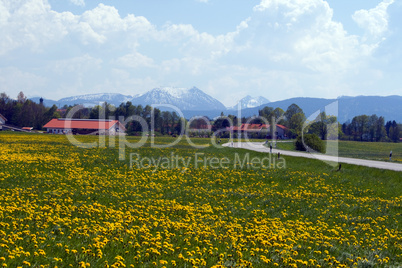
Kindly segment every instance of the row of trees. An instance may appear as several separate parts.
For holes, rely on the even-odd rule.
[[[57,111],[57,107],[55,105],[49,108],[44,106],[42,102],[39,104],[27,99],[22,91],[18,95],[16,100],[12,99],[5,93],[0,93],[0,113],[8,119],[7,124],[13,125],[19,127],[32,127],[36,129],[42,129],[43,125],[53,118],[61,116]]]
[[[396,142],[400,140],[401,134],[402,126],[397,124],[396,121],[390,121],[386,122],[382,116],[378,117],[376,114],[369,116],[365,115],[355,116],[352,121],[347,122],[342,125],[343,139],[352,139],[358,141],[391,141]]]
[[[316,118],[310,121],[306,120],[305,114],[301,108],[295,104],[291,104],[285,112],[279,108],[266,107],[259,111],[260,117],[264,118],[270,122],[268,118],[273,118],[277,124],[282,124],[288,128],[288,137],[293,138],[300,136],[302,131],[306,134],[315,134],[323,140],[330,139],[345,139],[359,141],[389,141],[398,142],[402,136],[402,125],[397,123],[395,120],[386,122],[385,121],[384,117],[375,115],[363,115],[355,116],[352,120],[341,125],[337,120],[336,116],[327,115],[323,112],[319,113]]]
[[[337,117],[328,115],[324,112],[319,113],[316,117],[311,120],[307,120],[305,114],[301,108],[295,104],[291,104],[285,112],[280,108],[265,107],[259,111],[259,116],[271,122],[272,119],[277,124],[283,125],[287,127],[287,133],[288,137],[293,138],[301,135],[302,131],[306,134],[315,134],[324,140],[329,138],[333,139],[338,137],[338,131],[336,130],[338,127]]]

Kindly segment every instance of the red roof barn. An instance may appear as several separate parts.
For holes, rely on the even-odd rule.
[[[98,134],[107,135],[118,135],[119,133],[123,133],[126,129],[118,120],[98,119],[53,119],[43,127],[46,128],[48,133],[59,134],[91,134],[100,135]]]
[[[226,129],[229,131],[235,132],[260,133],[264,131],[268,134],[270,134],[271,128],[270,130],[270,125],[266,124],[242,124],[241,126],[237,126],[227,127]],[[275,135],[280,138],[284,138],[285,137],[285,133],[287,129],[284,125],[276,124],[275,131]]]

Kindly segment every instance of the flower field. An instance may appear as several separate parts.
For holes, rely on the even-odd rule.
[[[286,168],[253,169],[249,168],[215,168],[191,166],[161,169],[130,167],[128,153],[135,153],[150,157],[175,154],[188,159],[197,153],[212,157],[231,158],[235,151],[243,155],[245,151],[229,148],[219,149],[208,146],[196,150],[183,141],[171,148],[152,148],[149,144],[137,149],[126,149],[126,161],[119,160],[118,145],[87,149],[74,146],[63,135],[41,135],[4,132],[0,134],[0,267],[395,267],[402,266],[402,173],[356,167],[345,165],[341,172],[336,172],[319,161],[286,157]],[[87,142],[96,141],[98,137],[79,137]],[[161,144],[172,141],[167,138],[155,138]],[[203,144],[209,141],[198,139],[194,143]],[[263,155],[252,152],[255,157]]]

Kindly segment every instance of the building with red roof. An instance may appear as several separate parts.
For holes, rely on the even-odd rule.
[[[82,134],[105,135],[118,135],[125,132],[126,128],[118,120],[98,119],[67,119],[62,118],[58,119],[52,119],[43,127],[47,129],[47,133],[58,134]]]
[[[7,120],[1,113],[0,115],[0,130],[2,130],[2,125],[5,125],[5,123]]]
[[[267,136],[271,136],[271,129],[269,124],[241,124],[243,125],[237,126],[227,127],[227,131],[242,133],[250,133],[248,134],[254,133],[258,133],[256,134]],[[285,126],[278,124],[276,124],[275,131],[275,136],[279,138],[285,138],[286,136],[286,132],[287,128]]]

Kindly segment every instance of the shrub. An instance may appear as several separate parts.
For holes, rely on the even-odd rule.
[[[305,144],[308,148],[314,149],[313,150],[321,153],[325,153],[326,149],[325,142],[320,139],[316,134],[305,134],[304,136],[303,134],[304,143],[303,145],[302,136],[300,135],[298,136],[295,142],[295,149],[299,151],[307,151],[307,148],[305,148]]]

